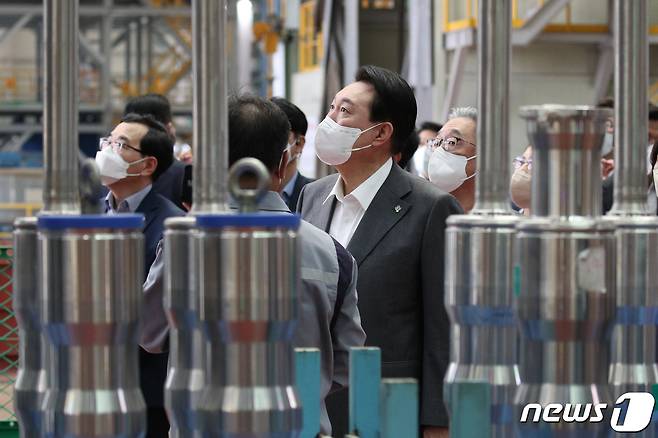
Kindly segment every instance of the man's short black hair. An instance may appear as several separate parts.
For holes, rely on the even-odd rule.
[[[418,132],[425,130],[429,130],[437,133],[441,130],[442,126],[441,124],[430,121],[424,121],[420,126]]]
[[[375,91],[370,110],[370,120],[376,122],[390,122],[394,127],[392,146],[392,155],[401,152],[409,136],[414,129],[417,112],[416,100],[410,85],[398,74],[385,68],[369,65],[361,67],[356,74],[355,81],[364,82],[372,85]]]
[[[156,169],[152,175],[152,181],[155,181],[164,172],[169,168],[173,161],[173,142],[164,125],[149,114],[128,113],[122,118],[121,122],[128,123],[138,123],[146,126],[148,129],[146,133],[140,141],[140,149],[143,155],[155,157],[158,163]]]
[[[287,145],[290,128],[290,124],[286,115],[279,107],[269,100],[253,95],[246,94],[238,96],[234,96],[229,99],[229,118],[228,122],[229,134],[229,165],[231,166],[237,161],[246,157],[253,157],[264,163],[268,170],[273,171],[278,168],[282,154]]]
[[[129,100],[124,110],[124,114],[134,113],[139,114],[150,114],[158,121],[164,125],[169,124],[172,120],[172,116],[170,103],[166,97],[159,94],[152,93],[135,97]]]
[[[414,130],[409,136],[401,152],[401,157],[398,163],[401,168],[406,168],[409,162],[415,153],[418,148],[420,141],[419,135]]]
[[[281,97],[272,97],[270,100],[284,112],[288,118],[291,127],[291,131],[297,135],[306,135],[308,127],[307,118],[300,108],[295,105],[291,102]]]

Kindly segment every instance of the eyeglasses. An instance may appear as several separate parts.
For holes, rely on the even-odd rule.
[[[455,136],[451,136],[444,139],[438,137],[427,141],[427,146],[433,149],[441,147],[445,150],[449,152],[457,148],[458,145],[462,143],[466,143],[476,148],[476,145],[461,138]]]
[[[117,141],[113,141],[108,137],[104,137],[99,139],[99,150],[102,150],[112,146],[113,151],[118,153],[122,150],[124,151],[128,149],[135,151],[143,155],[145,154],[141,150],[127,144],[123,142]]]
[[[522,156],[516,156],[513,161],[513,165],[515,170],[520,168],[525,164],[527,164],[529,170],[533,169],[532,168],[532,158],[526,158]]]

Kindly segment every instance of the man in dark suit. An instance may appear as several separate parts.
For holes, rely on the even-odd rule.
[[[167,372],[167,324],[162,302],[161,282],[153,282],[151,271],[161,272],[161,267],[153,269],[160,242],[163,236],[165,219],[176,216],[183,216],[184,212],[167,199],[153,190],[153,185],[174,160],[171,152],[172,142],[163,125],[150,116],[131,113],[125,116],[109,135],[100,141],[100,149],[96,156],[102,183],[108,187],[109,192],[105,199],[107,214],[141,213],[145,216],[144,228],[145,270],[144,277],[145,287],[143,315],[147,315],[141,327],[139,356],[140,384],[147,407],[147,437],[159,438],[168,436],[169,425],[164,407],[163,391]]]
[[[308,127],[308,123],[305,115],[297,106],[285,99],[279,97],[275,97],[270,100],[281,109],[286,115],[291,127],[288,138],[287,151],[288,149],[288,161],[281,185],[282,189],[280,193],[286,204],[291,211],[296,211],[297,202],[302,189],[307,184],[313,180],[302,175],[298,170],[298,162],[303,150],[305,143],[305,137]]]
[[[336,94],[326,118],[319,125],[315,141],[317,155],[323,162],[335,166],[339,173],[308,184],[301,192],[298,208],[304,219],[327,231],[351,252],[358,264],[359,274],[357,285],[360,312],[368,344],[382,349],[382,376],[387,377],[413,377],[419,379],[421,419],[424,437],[447,436],[448,417],[442,401],[442,383],[449,359],[449,322],[444,307],[443,283],[444,233],[447,216],[462,212],[456,200],[430,183],[403,170],[393,162],[392,156],[401,151],[409,135],[413,132],[416,115],[416,102],[411,88],[398,74],[379,67],[366,66],[357,71],[356,80]],[[338,418],[331,419],[333,425],[337,427]]]
[[[129,100],[124,110],[124,115],[131,113],[144,114],[149,114],[159,122],[163,124],[168,133],[173,139],[171,151],[173,157],[173,144],[176,138],[176,131],[173,121],[170,103],[166,97],[162,95],[153,93],[135,97]],[[184,208],[182,199],[182,195],[184,184],[185,168],[190,165],[184,163],[178,160],[172,160],[171,164],[153,184],[153,190],[168,199],[181,209]]]

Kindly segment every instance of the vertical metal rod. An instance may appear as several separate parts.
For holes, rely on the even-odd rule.
[[[129,91],[132,78],[132,39],[133,41],[132,33],[132,24],[128,23],[126,26],[126,36],[124,40],[125,48],[125,83]]]
[[[44,210],[51,213],[75,214],[80,212],[78,185],[78,78],[79,74],[78,45],[78,13],[79,1],[44,0],[44,54],[45,64],[44,87],[44,139],[45,181],[43,194]]]
[[[615,174],[614,199],[611,214],[643,214],[646,209],[647,184],[646,159],[648,104],[647,94],[648,80],[648,49],[647,4],[645,0],[626,1],[622,0],[615,0],[614,5],[615,82]]]
[[[503,214],[508,211],[507,204],[509,185],[509,146],[508,142],[509,118],[508,114],[511,19],[510,0],[480,0],[478,10],[479,23],[478,28],[478,101],[479,111],[477,131],[477,174],[474,212],[499,213]]]
[[[111,15],[108,14],[101,17],[101,33],[102,55],[105,60],[101,68],[102,72],[101,79],[101,103],[103,110],[102,122],[104,126],[109,127],[111,123],[112,114],[111,93],[111,72],[110,65],[112,57],[112,34],[113,20]],[[104,0],[104,6],[109,9],[112,7],[112,0]]]
[[[153,85],[152,69],[153,65],[153,19],[150,17],[144,17],[143,19],[146,32],[146,70],[145,87],[144,85],[145,92],[151,92]]]
[[[135,21],[136,37],[136,48],[135,52],[136,58],[136,90],[138,95],[141,95],[143,92],[143,64],[144,60],[142,54],[143,56],[143,29],[142,20],[141,18]]]
[[[358,0],[346,0],[344,4],[345,12],[345,40],[350,42],[345,45],[343,78],[345,83],[350,83],[359,67],[359,14],[360,6]]]
[[[227,70],[227,61],[225,56],[226,0],[193,0],[193,73],[194,93],[193,102],[194,114],[193,129],[195,145],[194,163],[195,177],[193,181],[194,213],[212,213],[226,211],[226,180],[228,163]]]

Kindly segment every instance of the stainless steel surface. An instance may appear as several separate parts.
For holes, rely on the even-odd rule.
[[[614,0],[615,91],[615,118],[614,122],[615,148],[615,171],[614,200],[611,214],[643,214],[646,209],[647,175],[646,158],[648,111],[648,83],[649,79],[648,58],[648,45],[647,6],[646,0],[627,1],[623,0]]]
[[[228,227],[220,230],[199,230],[195,233],[199,282],[199,317],[207,342],[206,383],[200,408],[205,436],[237,437],[293,437],[298,435],[301,424],[301,411],[294,388],[294,369],[292,337],[297,316],[297,280],[299,276],[298,244],[295,232],[279,229]]]
[[[606,218],[615,226],[617,259],[616,267],[617,283],[617,318],[612,337],[612,346],[609,382],[613,391],[613,396],[617,397],[627,392],[653,392],[653,386],[658,382],[658,369],[656,363],[656,324],[654,316],[658,314],[658,297],[655,292],[658,288],[658,271],[656,267],[658,263],[658,219],[654,216],[613,216]],[[658,433],[658,425],[653,421],[646,430],[636,436],[655,437]]]
[[[44,52],[45,65],[44,86],[43,143],[45,174],[45,181],[43,193],[44,211],[53,213],[74,214],[80,213],[78,186],[78,65],[78,14],[79,0],[62,1],[58,0],[44,0]]]
[[[504,214],[509,212],[508,200],[509,184],[509,121],[508,117],[511,19],[511,0],[479,0],[478,17],[483,17],[478,23],[478,104],[479,110],[477,126],[477,168],[474,213],[481,211],[493,212]]]
[[[492,386],[492,405],[491,409],[492,437],[513,437],[513,404],[515,392],[520,382],[518,366],[516,317],[513,308],[513,261],[517,216],[499,216],[463,215],[449,217],[446,233],[446,308],[451,321],[451,361],[444,380],[444,399],[447,403],[453,383],[459,380],[488,381]]]
[[[43,404],[46,437],[142,437],[145,431],[145,407],[138,381],[138,323],[142,297],[143,263],[143,235],[140,229],[75,229],[56,231],[39,229],[39,274],[42,282],[41,297],[41,324],[53,349],[52,361],[47,364],[50,380]]]
[[[228,183],[229,192],[234,200],[238,203],[240,213],[254,212],[258,210],[258,203],[267,192],[270,184],[270,175],[268,170],[264,164],[259,160],[255,158],[244,158],[237,161],[230,169]],[[254,188],[247,189],[242,187],[243,177],[248,178],[250,184],[255,184]]]
[[[604,135],[606,131],[606,120],[613,115],[611,110],[582,106],[544,105],[522,107],[520,113],[527,122],[529,140],[533,147],[532,188],[531,212],[535,216],[570,217],[568,216],[599,216],[602,210],[601,197],[600,152]]]
[[[202,345],[202,334],[199,326],[197,314],[198,309],[195,282],[197,277],[193,273],[197,262],[192,258],[196,255],[193,250],[191,233],[196,221],[190,217],[170,218],[165,223],[166,227],[164,249],[166,271],[164,279],[165,283],[164,306],[168,317],[170,329],[170,344],[169,367],[165,390],[165,404],[171,424],[170,436],[184,438],[198,436],[200,432],[197,410],[200,396],[204,383],[204,369]]]
[[[269,220],[274,224],[294,217],[271,214],[247,213],[210,216],[221,221],[221,226],[202,225],[200,215],[193,236],[193,245],[196,281],[193,296],[198,297],[198,318],[204,336],[205,382],[198,410],[203,436],[229,438],[298,438],[301,428],[301,409],[295,388],[293,337],[298,315],[298,287],[300,266],[299,247],[296,229],[263,225],[263,220]],[[236,162],[230,172],[229,183],[233,196],[248,206],[239,209],[248,211],[267,188],[262,184],[270,179],[262,164],[248,158]],[[257,189],[250,190],[240,187],[241,175],[254,175]],[[257,216],[259,220],[249,224]]]
[[[193,132],[195,144],[194,164],[195,176],[193,181],[194,213],[212,213],[226,211],[226,171],[228,167],[227,61],[226,52],[226,0],[192,0],[193,56],[193,80],[194,86],[193,109]]]
[[[19,329],[19,367],[14,390],[14,409],[20,425],[20,433],[23,438],[40,437],[42,421],[41,402],[46,388],[40,386],[42,343],[39,319],[39,282],[35,261],[37,257],[37,231],[36,218],[18,218],[14,224],[14,250],[16,255],[13,267],[13,306]]]
[[[616,299],[615,268],[615,238],[612,226],[594,218],[572,218],[568,220],[558,217],[529,219],[518,223],[516,264],[519,277],[515,290],[517,315],[520,321],[521,341],[520,370],[522,381],[515,398],[517,427],[520,436],[537,436],[537,428],[545,428],[544,437],[565,437],[607,436],[610,432],[609,420],[598,423],[522,423],[518,421],[524,406],[529,403],[538,403],[544,406],[550,403],[607,403],[609,407],[615,400],[608,382],[608,365],[610,361],[610,332],[614,324]]]

